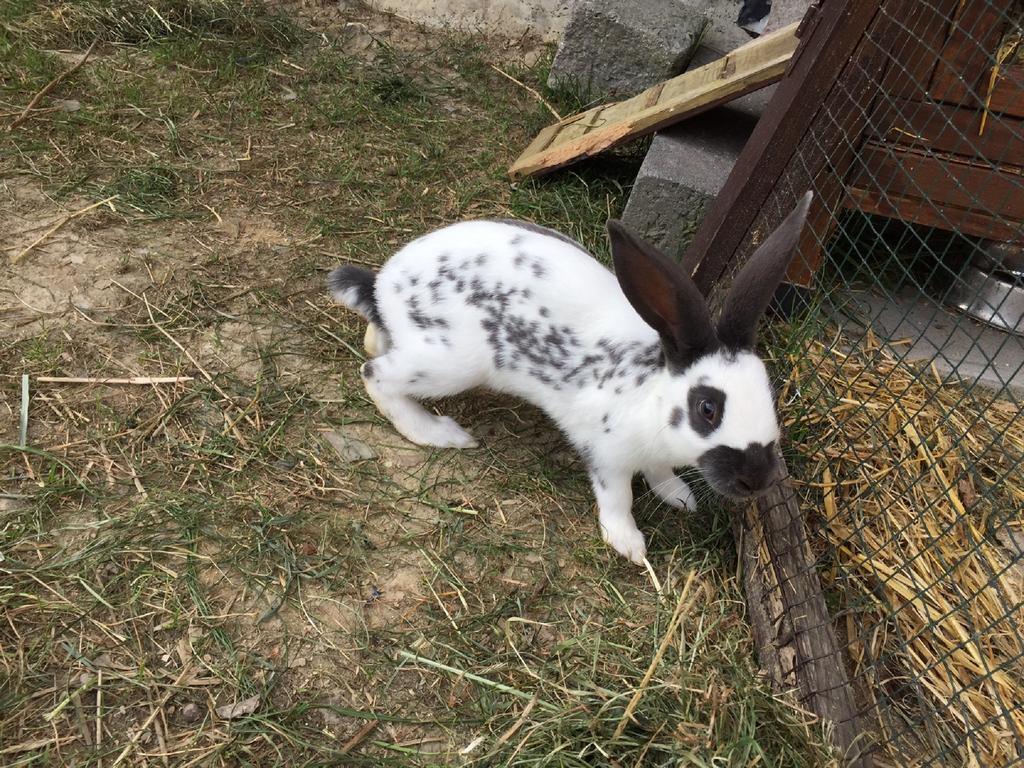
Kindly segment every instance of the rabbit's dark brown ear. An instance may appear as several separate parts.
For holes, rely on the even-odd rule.
[[[641,318],[657,331],[661,337],[668,363],[677,369],[685,368],[695,360],[718,346],[706,301],[690,277],[681,268],[652,246],[644,242],[617,220],[609,220],[608,225],[615,272],[624,294]]]
[[[812,196],[812,192],[807,192],[794,209],[777,228],[757,249],[732,283],[725,299],[717,324],[717,335],[724,346],[731,349],[753,349],[755,343],[757,326],[771,299],[782,280],[795,252],[807,215]]]

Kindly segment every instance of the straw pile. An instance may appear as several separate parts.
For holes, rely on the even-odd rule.
[[[821,556],[826,582],[843,596],[840,630],[845,632],[859,696],[874,718],[881,747],[903,766],[935,759],[941,764],[993,766],[1013,763],[1024,740],[1024,639],[1024,419],[1019,401],[941,380],[934,370],[919,371],[903,363],[868,334],[855,349],[845,351],[816,344],[796,359],[784,398],[801,386],[797,399],[805,410],[791,418],[787,430],[801,459],[792,461],[794,474],[802,479],[808,510],[820,505],[825,544]]]

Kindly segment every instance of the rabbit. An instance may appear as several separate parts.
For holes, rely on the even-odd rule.
[[[377,272],[351,265],[338,266],[327,278],[331,296],[369,321],[366,344],[370,357],[360,368],[366,392],[402,436],[419,445],[462,448],[476,447],[477,441],[450,417],[432,414],[419,402],[482,387],[523,398],[542,409],[558,425],[581,456],[593,487],[602,537],[617,552],[636,563],[644,562],[647,544],[632,515],[632,478],[641,472],[652,491],[670,506],[684,511],[697,508],[694,493],[674,468],[695,465],[713,490],[732,499],[749,499],[766,491],[781,473],[775,447],[780,435],[772,389],[765,366],[754,351],[756,327],[793,256],[812,196],[808,192],[780,226],[763,242],[731,284],[716,324],[705,300],[688,273],[614,219],[608,222],[614,274],[572,239],[552,230],[516,220],[466,220],[426,234],[403,247]]]

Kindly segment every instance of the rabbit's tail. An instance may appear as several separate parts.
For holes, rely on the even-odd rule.
[[[376,274],[370,270],[352,265],[343,265],[335,269],[328,275],[327,282],[329,290],[335,300],[358,313],[370,322],[380,326],[381,322],[375,299],[375,286]]]
[[[335,300],[358,313],[368,321],[364,339],[364,348],[371,357],[383,354],[390,348],[390,338],[381,319],[376,303],[375,292],[376,274],[370,270],[352,265],[343,265],[333,270],[328,276],[327,282],[330,293]]]

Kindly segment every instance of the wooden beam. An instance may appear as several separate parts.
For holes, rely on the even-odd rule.
[[[1024,220],[1024,197],[1021,193],[1022,181],[1019,168],[998,166],[988,162],[958,155],[947,155],[925,150],[898,147],[869,142],[863,148],[848,180],[850,186],[875,192],[882,196],[891,195],[899,197],[923,198],[939,209],[949,206],[965,210],[973,210],[1004,219],[1019,226]],[[940,228],[948,230],[952,227],[947,223]]]
[[[987,160],[995,164],[1024,167],[1024,121],[1006,116],[990,115],[982,128],[982,111],[970,108],[901,99],[893,102],[893,118],[885,125],[869,125],[869,137],[888,144],[914,147]]]
[[[850,187],[845,205],[851,208],[886,217],[1002,242],[1012,242],[1024,246],[1024,230],[1019,226],[1002,218],[991,216],[982,211],[959,208],[947,204],[938,209],[933,201],[913,196],[891,193],[882,194],[876,189]]]
[[[643,136],[778,81],[782,76],[797,45],[796,23],[752,41],[715,61],[658,84],[627,100],[599,106],[564,119],[543,129],[509,169],[509,175],[515,179],[552,171],[630,140]]]
[[[984,2],[961,2],[956,10],[954,23],[950,29],[949,36],[938,57],[938,61],[928,93],[934,100],[979,107],[984,106],[988,87],[988,79],[1004,31],[1010,21],[1015,0],[984,0]]]

